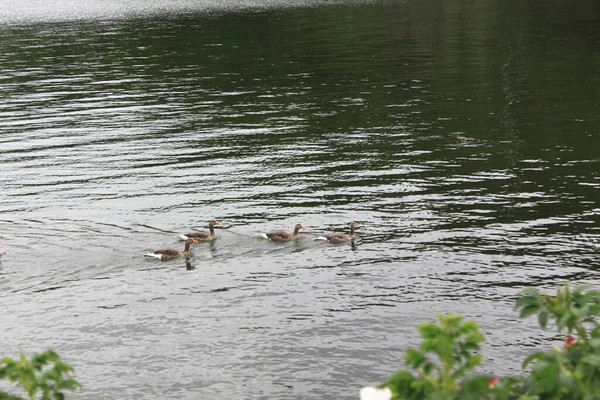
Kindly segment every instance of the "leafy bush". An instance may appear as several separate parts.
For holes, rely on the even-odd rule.
[[[600,400],[600,326],[595,318],[600,314],[600,292],[591,289],[587,286],[581,286],[572,291],[568,285],[558,288],[555,296],[544,295],[534,288],[525,289],[518,297],[515,308],[523,319],[536,314],[540,327],[546,327],[551,320],[555,323],[559,334],[566,333],[562,347],[554,346],[550,351],[533,353],[523,361],[523,369],[530,367],[530,372],[516,377],[499,377],[468,374],[481,363],[480,345],[485,339],[474,321],[463,322],[463,318],[454,314],[438,315],[438,323],[422,323],[418,328],[423,340],[418,349],[410,348],[406,351],[405,361],[406,367],[390,377],[379,388],[369,387],[361,389],[361,400],[476,400],[480,399],[503,400]]]
[[[78,382],[69,375],[73,370],[72,366],[61,361],[60,357],[54,352],[49,349],[43,352],[34,354],[29,360],[21,350],[20,358],[16,360],[9,357],[5,357],[0,360],[0,379],[7,379],[12,382],[23,388],[27,394],[29,400],[62,400],[65,398],[62,392],[66,390],[73,391],[80,386]],[[10,395],[4,392],[0,392],[0,400],[23,400],[22,398]],[[38,397],[38,392],[41,397]]]

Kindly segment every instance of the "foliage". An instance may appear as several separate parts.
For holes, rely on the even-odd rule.
[[[581,286],[572,291],[568,285],[558,288],[555,296],[546,295],[533,288],[526,289],[518,296],[515,308],[523,318],[535,315],[541,327],[546,327],[551,320],[556,326],[559,334],[566,333],[562,347],[554,346],[551,350],[532,354],[524,360],[522,367],[531,369],[516,377],[498,377],[483,375],[470,375],[471,371],[481,363],[480,344],[485,339],[474,322],[463,322],[461,315],[438,315],[438,324],[424,323],[417,327],[423,340],[418,349],[410,348],[406,351],[405,362],[406,368],[389,377],[378,389],[361,392],[363,400],[375,399],[410,400],[470,400],[482,399],[497,400],[600,400],[600,325],[596,320],[600,312],[600,292],[591,289],[587,286]]]
[[[566,330],[567,335],[562,348],[557,347],[547,352],[537,352],[527,357],[523,363],[523,368],[534,362],[531,372],[525,384],[531,394],[537,395],[539,399],[581,399],[585,400],[600,399],[600,327],[595,319],[600,313],[600,292],[592,290],[587,286],[581,286],[572,291],[566,285],[557,290],[556,296],[543,295],[534,289],[526,289],[517,300],[516,310],[520,310],[520,318],[537,314],[539,324],[545,328],[549,318],[555,321],[559,333]],[[576,334],[577,338],[570,336]]]
[[[21,350],[20,356],[18,360],[9,357],[5,357],[0,360],[0,379],[6,379],[22,387],[27,394],[29,400],[63,400],[65,397],[62,391],[73,391],[80,386],[78,382],[69,375],[73,372],[73,367],[69,364],[62,362],[60,358],[54,351],[47,350],[43,352],[34,354],[29,360]],[[0,391],[0,400],[23,400],[22,398],[13,396]],[[41,397],[37,397],[39,392]]]
[[[416,375],[406,370],[402,370],[388,379],[383,386],[391,389],[395,398],[410,399],[430,398],[435,399],[454,399],[464,398],[458,379],[481,363],[481,355],[477,353],[480,349],[479,344],[484,341],[484,337],[478,330],[477,324],[473,322],[463,322],[463,317],[452,314],[446,316],[438,315],[439,324],[429,323],[422,323],[418,328],[423,340],[418,349],[411,348],[406,351],[406,365],[415,371]],[[479,390],[482,383],[474,381],[469,389]]]

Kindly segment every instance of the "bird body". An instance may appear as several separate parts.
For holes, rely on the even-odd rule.
[[[157,250],[151,253],[144,254],[146,255],[144,256],[157,258],[163,260],[171,259],[180,257],[188,254],[190,250],[190,245],[193,243],[197,243],[198,241],[194,239],[187,239],[185,242],[185,246],[183,251],[175,249],[170,248]]]
[[[293,233],[290,233],[282,231],[267,233],[258,234],[261,237],[273,241],[280,242],[284,242],[296,239],[299,237],[299,230],[308,228],[304,225],[300,224],[296,224]]]
[[[183,240],[192,239],[199,241],[211,241],[217,238],[216,233],[213,226],[222,224],[218,221],[213,220],[209,222],[209,232],[190,232],[180,236]]]
[[[355,233],[355,227],[361,225],[355,221],[350,224],[350,234],[336,233],[329,235],[325,235],[314,238],[313,240],[317,241],[320,240],[327,241],[331,243],[342,243],[350,241],[355,239],[357,235]]]

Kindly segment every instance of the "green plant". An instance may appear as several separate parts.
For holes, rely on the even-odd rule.
[[[460,382],[461,379],[481,362],[480,348],[479,344],[484,341],[484,336],[478,329],[477,324],[471,321],[463,322],[463,317],[454,314],[444,315],[438,314],[439,324],[429,323],[422,323],[418,328],[423,340],[418,349],[410,348],[406,351],[405,364],[413,370],[415,374],[405,369],[400,371],[388,379],[382,386],[391,388],[394,398],[403,399],[465,399],[467,394],[487,389],[487,377]]]
[[[525,289],[517,300],[516,310],[520,310],[521,319],[537,313],[539,324],[544,328],[550,319],[554,319],[559,333],[566,331],[567,335],[562,348],[556,346],[549,352],[537,352],[527,357],[523,363],[523,369],[533,362],[532,369],[525,385],[529,393],[536,395],[541,399],[576,399],[589,400],[600,399],[600,327],[595,319],[600,313],[600,291],[588,290],[590,286],[581,286],[572,291],[567,284],[558,289],[556,296],[544,295],[534,289]],[[577,334],[577,339],[570,335]]]
[[[0,360],[0,379],[6,379],[22,387],[30,400],[63,400],[64,396],[63,391],[73,391],[80,386],[78,382],[69,375],[73,372],[72,366],[61,361],[60,357],[52,350],[47,350],[43,352],[34,354],[29,360],[21,350],[20,356],[18,360],[9,357],[5,357]],[[13,396],[0,391],[0,400],[22,400],[22,398]],[[37,397],[38,393],[42,397]]]
[[[480,345],[484,338],[473,321],[464,322],[462,317],[451,314],[446,316],[438,315],[439,324],[423,323],[418,328],[423,340],[418,349],[407,349],[405,363],[409,369],[403,369],[389,378],[378,388],[362,388],[361,400],[514,400],[600,400],[600,325],[596,320],[600,312],[600,292],[593,290],[588,286],[581,286],[572,291],[567,284],[558,288],[555,296],[546,295],[533,288],[526,289],[518,296],[515,308],[523,319],[536,314],[540,326],[545,328],[551,321],[555,323],[559,334],[567,333],[562,347],[554,346],[550,351],[532,353],[523,363],[523,369],[532,368],[529,372],[515,377],[471,376],[467,375],[481,362]]]

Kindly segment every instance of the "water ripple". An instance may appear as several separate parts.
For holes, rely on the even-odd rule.
[[[511,310],[520,287],[551,288],[559,282],[597,282],[600,227],[597,122],[596,98],[589,94],[599,81],[558,70],[537,73],[548,62],[537,49],[523,49],[521,64],[506,72],[506,53],[512,49],[493,14],[474,45],[452,29],[466,16],[449,6],[443,41],[433,10],[391,2],[311,2],[311,8],[285,2],[231,1],[232,14],[207,1],[201,6],[179,1],[167,15],[154,1],[143,18],[136,18],[140,5],[112,2],[102,11],[94,1],[79,4],[87,13],[4,10],[0,20],[11,22],[0,29],[0,83],[4,94],[0,110],[0,200],[0,298],[3,303],[3,354],[52,347],[76,366],[85,397],[142,399],[218,397],[304,399],[331,397],[379,381],[397,369],[405,347],[416,344],[415,325],[439,312],[457,312],[478,320],[490,339],[485,350],[494,373],[516,373],[527,348],[547,346],[555,339],[537,331],[533,323],[517,321]],[[147,260],[141,255],[160,247],[184,248],[177,235],[196,229],[205,230],[210,219],[222,221],[215,243],[196,243],[189,258],[169,261]],[[596,49],[576,32],[567,32],[562,55],[571,67]],[[346,231],[351,220],[361,221],[356,241],[341,246],[311,241],[314,236]],[[257,233],[291,229],[297,222],[308,226],[298,241],[280,244],[258,239]],[[60,1],[55,9],[64,11],[71,1]]]

